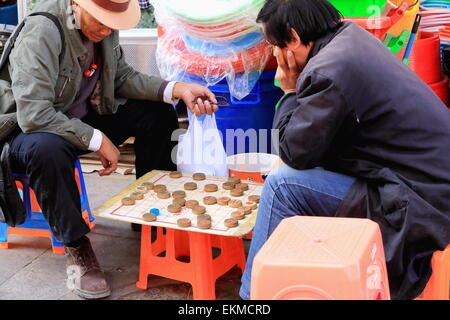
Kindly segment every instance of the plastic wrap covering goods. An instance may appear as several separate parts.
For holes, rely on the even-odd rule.
[[[256,17],[265,0],[151,0],[155,10],[155,16],[160,27],[156,56],[158,67],[162,77],[167,80],[181,81],[194,75],[197,83],[208,86],[214,85],[226,78],[232,96],[238,99],[242,99],[249,94],[258,80],[255,74],[260,74],[265,70],[271,70],[276,68],[276,61],[273,56],[272,48],[264,39],[261,28],[256,22]]]

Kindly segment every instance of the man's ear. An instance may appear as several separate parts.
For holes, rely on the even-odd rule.
[[[292,39],[287,45],[288,49],[292,51],[298,49],[302,44],[301,40],[297,32],[292,28],[291,29],[291,33]]]

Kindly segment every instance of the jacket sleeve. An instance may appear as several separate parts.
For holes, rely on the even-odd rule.
[[[45,17],[29,17],[17,40],[9,58],[9,69],[13,94],[16,102],[18,123],[23,132],[27,133],[40,132],[46,132],[59,135],[82,150],[87,150],[94,129],[78,119],[70,119],[64,114],[54,108],[55,88],[59,72],[59,56],[61,49],[61,42],[59,32],[54,23]]]
[[[157,76],[150,76],[139,72],[133,69],[125,60],[122,47],[118,44],[118,40],[115,41],[114,53],[117,59],[117,69],[114,86],[116,95],[126,98],[137,99],[142,99],[154,101],[163,101],[163,94],[168,82]]]
[[[298,169],[309,169],[315,167],[320,166],[324,156],[343,122],[349,109],[348,105],[342,93],[336,84],[326,76],[312,72],[305,76],[302,75],[297,84],[297,93],[285,96],[281,101],[274,120],[274,128],[279,130],[280,145],[279,146],[279,155],[284,162],[291,167]]]

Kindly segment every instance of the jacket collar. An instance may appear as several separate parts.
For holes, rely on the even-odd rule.
[[[319,53],[319,51],[325,47],[337,34],[339,34],[343,27],[347,25],[348,24],[347,22],[343,22],[335,31],[331,32],[328,33],[314,42],[312,47],[307,58],[307,62],[308,64],[309,60]]]
[[[83,43],[79,30],[75,28],[75,24],[72,9],[72,0],[57,0],[55,1],[41,1],[36,7],[33,11],[39,11],[48,12],[58,17],[64,30],[66,38],[65,40],[70,46],[77,57],[84,56],[86,55],[87,51]]]
[[[66,28],[68,41],[70,41],[72,49],[77,57],[85,57],[87,53],[87,49],[83,43],[83,40],[81,34],[81,30],[77,29],[74,27],[69,27],[71,28]],[[67,6],[65,10],[62,9],[63,21],[73,21],[73,17],[72,8],[71,4],[72,0],[66,0],[61,2]],[[73,22],[71,25],[72,26],[76,25]],[[80,59],[83,60],[85,59]],[[84,61],[79,61],[82,62]]]

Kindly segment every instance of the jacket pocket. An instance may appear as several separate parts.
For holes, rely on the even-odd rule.
[[[13,93],[12,94],[11,84],[8,82],[4,80],[0,80],[0,113],[3,114],[13,112],[15,112],[16,107],[14,106],[16,105]]]
[[[406,221],[406,217],[408,209],[408,202],[405,202],[396,210],[385,214],[384,217],[386,221],[393,228],[397,230],[399,230],[402,228]]]
[[[409,204],[409,193],[408,188],[401,184],[386,184],[382,190],[381,195],[382,207],[382,211],[385,221],[393,228],[398,230],[402,228],[405,222]]]
[[[58,78],[56,83],[55,92],[55,100],[57,101],[61,101],[66,96],[69,91],[70,93],[70,88],[74,88],[73,87],[71,82],[73,81],[72,73],[68,71],[64,70],[63,70],[58,74]]]
[[[114,56],[116,59],[120,59],[122,55],[120,44],[118,44],[114,46],[113,49]]]

